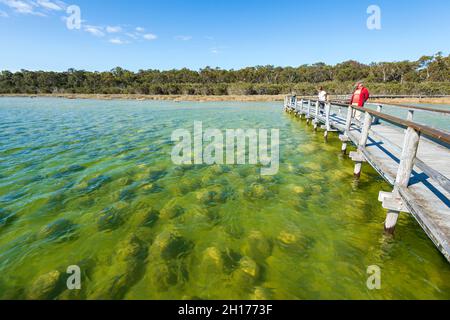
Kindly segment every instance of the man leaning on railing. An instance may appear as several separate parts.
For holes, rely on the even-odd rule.
[[[368,89],[364,86],[362,82],[358,82],[356,85],[356,89],[353,94],[350,103],[352,106],[363,107],[370,97],[370,94]],[[361,121],[362,112],[356,110],[355,114],[355,118]]]

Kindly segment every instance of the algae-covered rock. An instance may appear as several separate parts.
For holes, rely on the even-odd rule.
[[[32,284],[28,292],[27,297],[30,300],[48,300],[55,299],[60,292],[63,288],[63,280],[62,276],[60,272],[55,270],[41,276],[36,279]]]
[[[142,190],[143,190],[145,194],[153,194],[162,192],[164,189],[165,188],[157,183],[147,183],[149,184],[145,184],[142,186]]]
[[[234,190],[229,186],[214,186],[201,191],[197,192],[196,197],[201,203],[207,206],[214,206],[218,204],[222,204],[226,202],[234,197]]]
[[[150,252],[152,257],[159,257],[168,260],[177,258],[185,255],[190,251],[192,247],[192,243],[185,239],[176,232],[174,231],[166,230],[157,236],[151,247]]]
[[[272,244],[270,240],[264,237],[264,235],[259,231],[252,231],[248,237],[243,249],[243,253],[257,260],[264,259],[270,256],[272,252]]]
[[[260,270],[256,262],[249,257],[244,257],[240,260],[238,268],[233,272],[233,282],[239,287],[247,287],[253,285],[258,279],[260,274]]]
[[[210,221],[214,223],[215,223],[219,222],[221,217],[220,212],[220,208],[218,207],[208,207],[206,210],[206,215],[209,220]]]
[[[123,177],[119,179],[116,184],[121,187],[126,187],[132,185],[135,181],[130,177]]]
[[[240,262],[239,266],[239,270],[243,271],[246,274],[252,278],[255,279],[258,277],[259,273],[259,268],[255,261],[248,257],[243,257]]]
[[[137,214],[137,218],[139,226],[141,227],[152,228],[156,223],[159,219],[160,216],[160,212],[152,208],[150,208],[147,210],[139,211]]]
[[[177,204],[176,199],[174,199],[166,204],[161,211],[161,218],[166,219],[173,219],[178,217],[184,214],[185,210],[183,207]]]
[[[244,194],[247,198],[254,200],[262,200],[270,198],[272,196],[272,192],[264,185],[259,183],[252,183],[250,186],[245,189]]]
[[[313,171],[313,172],[317,172],[322,170],[322,164],[319,162],[309,162],[305,164],[304,163],[304,167]]]
[[[201,181],[202,186],[206,187],[212,185],[216,183],[214,182],[218,179],[217,175],[212,172],[208,172],[202,176]]]
[[[200,267],[202,273],[207,274],[215,273],[219,273],[223,271],[224,267],[224,262],[222,254],[218,248],[214,247],[211,247],[206,249],[203,253],[203,254]]]
[[[282,231],[277,238],[280,247],[286,249],[292,249],[299,253],[304,253],[310,248],[314,245],[314,239],[303,235],[298,232],[294,232]]]
[[[98,190],[108,183],[112,181],[111,177],[101,175],[88,181],[87,186],[83,191],[83,192],[88,193],[94,192],[94,191]]]
[[[0,277],[0,300],[22,300],[26,298],[25,293],[26,293],[24,288],[20,285],[19,286],[20,281],[17,278],[13,277]]]
[[[129,185],[131,186],[126,187],[122,190],[121,191],[119,195],[119,201],[131,201],[137,197],[137,192],[136,194],[137,186],[133,185]]]
[[[238,167],[237,172],[241,178],[245,178],[251,176],[256,175],[257,173],[254,167],[244,166],[239,166],[239,169]]]
[[[165,170],[158,170],[150,172],[148,179],[149,182],[153,183],[159,180],[160,180],[166,176],[168,172]]]
[[[296,243],[299,239],[300,238],[296,235],[292,233],[290,233],[286,231],[282,231],[277,238],[280,242],[281,244],[286,245],[292,245]]]
[[[111,299],[118,300],[123,298],[131,287],[135,285],[144,275],[147,255],[148,251],[148,247],[145,242],[144,242],[135,235],[131,235],[119,244],[117,248],[117,251],[111,264],[111,269],[107,271],[108,275],[107,276],[108,280],[102,283],[98,289],[93,293],[92,298],[97,299]]]
[[[45,226],[39,231],[38,236],[41,239],[46,239],[50,241],[59,241],[70,240],[74,238],[74,234],[77,228],[77,226],[69,220],[65,219],[59,219]]]
[[[7,226],[10,222],[11,223],[15,216],[9,211],[5,209],[0,208],[0,229],[3,227]]]
[[[110,207],[105,209],[101,212],[101,213],[97,221],[98,230],[100,231],[113,230],[117,229],[119,227],[124,223],[123,211],[114,207]]]
[[[177,195],[184,195],[194,191],[201,187],[201,183],[199,180],[195,179],[183,179],[178,185],[177,183],[175,190]]]
[[[86,167],[78,165],[73,165],[69,167],[64,169],[58,173],[54,175],[54,178],[57,179],[63,178],[72,174],[80,172],[86,169]]]
[[[131,235],[130,237],[121,242],[118,248],[117,253],[117,259],[123,261],[127,261],[137,259],[145,259],[147,252],[147,248],[144,242],[134,235]]]
[[[150,273],[151,285],[154,288],[159,291],[166,291],[172,286],[176,285],[178,282],[178,277],[177,270],[174,266],[169,264],[165,262],[160,262],[153,265],[149,268]]]
[[[228,223],[224,225],[224,231],[231,236],[236,239],[242,239],[245,235],[245,228],[237,221],[233,223]]]
[[[223,165],[215,165],[211,167],[211,172],[216,175],[221,175],[227,173],[228,173],[232,170],[231,169],[229,166]]]
[[[262,301],[268,300],[272,300],[273,298],[273,296],[271,290],[268,289],[263,287],[256,287],[251,297],[251,300]]]

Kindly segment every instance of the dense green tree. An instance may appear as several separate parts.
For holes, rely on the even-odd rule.
[[[432,56],[423,56],[417,61],[381,62],[367,65],[351,60],[332,66],[320,63],[295,67],[277,67],[272,65],[249,67],[238,70],[229,70],[207,67],[197,71],[186,69],[161,71],[157,70],[141,70],[134,72],[118,67],[106,72],[89,72],[82,70],[69,69],[65,72],[51,72],[22,70],[17,72],[4,71],[0,72],[0,93],[25,93],[29,94],[48,93],[95,93],[152,94],[157,95],[182,94],[193,95],[262,94],[273,95],[295,91],[301,94],[314,94],[319,85],[323,85],[331,93],[345,94],[350,92],[355,81],[364,80],[370,85],[372,93],[389,94],[450,94],[450,56],[445,56],[440,52]]]

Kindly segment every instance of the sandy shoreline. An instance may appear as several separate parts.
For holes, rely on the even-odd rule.
[[[187,101],[200,102],[223,101],[252,102],[265,102],[284,101],[285,95],[237,95],[215,96],[191,95],[150,95],[128,94],[0,94],[0,97],[25,97],[32,98],[45,97],[52,98],[75,99],[86,99],[109,100],[126,100],[149,101],[155,100],[158,101]]]
[[[233,95],[215,96],[193,95],[150,95],[128,94],[0,94],[0,97],[21,97],[34,98],[43,97],[69,99],[85,99],[108,100],[126,100],[149,101],[174,101],[179,102],[183,101],[202,102],[230,101],[243,102],[280,102],[284,100],[285,95]],[[404,98],[382,99],[370,100],[371,103],[376,103],[419,104],[443,104],[450,105],[450,97],[436,98],[424,98]]]

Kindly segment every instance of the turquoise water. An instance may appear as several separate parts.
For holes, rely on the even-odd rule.
[[[359,184],[352,179],[353,162],[341,156],[339,139],[334,134],[326,144],[321,133],[316,133],[302,122],[283,113],[281,103],[193,103],[2,98],[0,104],[0,298],[9,299],[450,299],[450,267],[412,217],[402,214],[395,238],[383,235],[385,213],[377,199],[379,190],[390,191],[390,187],[369,167],[365,165]],[[258,167],[248,165],[238,166],[179,166],[172,163],[170,156],[173,146],[170,138],[173,131],[182,128],[192,130],[194,121],[203,121],[204,128],[280,129],[280,170],[276,176],[260,177]],[[82,291],[69,291],[65,285],[67,266],[78,265],[82,271]],[[369,290],[366,285],[367,269],[371,264],[381,267],[382,290]]]

